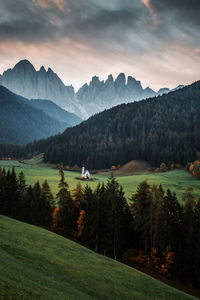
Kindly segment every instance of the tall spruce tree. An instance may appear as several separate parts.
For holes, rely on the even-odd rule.
[[[18,216],[20,220],[25,221],[26,221],[26,217],[28,213],[28,203],[27,188],[24,173],[21,171],[19,175],[18,184],[18,188],[20,201],[19,206],[19,214]]]
[[[79,210],[76,206],[71,196],[67,182],[65,180],[64,172],[61,168],[59,172],[60,176],[60,181],[58,186],[59,188],[59,192],[58,190],[57,197],[59,206],[60,222],[60,229],[59,233],[69,238],[75,238],[76,234],[77,225],[77,221],[79,214]]]
[[[192,254],[195,250],[195,246],[194,248],[195,242],[195,221],[194,223],[195,218],[196,200],[193,195],[193,189],[192,187],[188,187],[186,193],[184,194],[183,199],[185,202],[183,218],[183,241],[181,257],[182,257],[182,266],[183,270],[182,274],[187,281],[191,281],[192,282],[194,280],[193,275],[194,267],[195,263],[194,258]]]
[[[132,196],[130,200],[131,202],[131,209],[133,217],[133,225],[138,237],[139,242],[139,246],[141,250],[144,250],[146,255],[148,254],[152,246],[152,209],[153,205],[152,200],[152,196],[150,186],[147,182],[148,181],[143,181],[138,187],[136,193]]]
[[[108,209],[107,226],[108,224],[107,233],[107,253],[116,259],[118,257],[122,255],[127,249],[126,241],[128,232],[127,228],[131,224],[130,217],[129,211],[126,200],[124,196],[123,188],[119,184],[112,173],[108,180],[106,187],[106,198],[108,202]],[[128,224],[129,220],[130,223]]]

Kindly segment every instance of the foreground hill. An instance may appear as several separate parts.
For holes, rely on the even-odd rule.
[[[153,166],[159,166],[162,161],[168,164],[174,161],[177,163],[185,164],[189,161],[194,161],[199,154],[200,150],[200,81],[191,85],[170,93],[138,102],[120,105],[96,115],[92,117],[78,126],[67,130],[62,134],[36,144],[32,151],[45,152],[45,162],[57,163],[61,162],[67,165],[73,166],[77,163],[80,167],[84,162],[90,169],[110,168],[113,165],[122,165],[132,160],[145,160]]]
[[[0,85],[0,143],[25,144],[36,139],[45,138],[49,136],[54,135],[59,132],[63,132],[65,128],[71,126],[65,122],[59,121],[49,116],[41,110],[36,108],[32,106],[30,101],[24,98],[13,93],[4,87]]]
[[[47,300],[59,299],[82,300],[108,299],[111,300],[122,299],[126,300],[135,299],[188,299],[195,299],[195,298],[168,286],[153,278],[118,262],[97,254],[75,243],[55,234],[37,227],[26,224],[4,216],[0,215],[0,262],[1,266],[0,271],[0,299],[30,300],[34,299]]]

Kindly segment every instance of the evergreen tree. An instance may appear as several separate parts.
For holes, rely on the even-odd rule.
[[[175,251],[175,249],[179,248],[179,244],[181,235],[182,234],[181,230],[182,214],[182,210],[175,193],[172,194],[172,193],[168,188],[166,196],[164,198],[165,205],[167,210],[167,225],[166,223],[167,229],[166,244],[171,247],[172,250]]]
[[[60,222],[60,229],[59,233],[69,238],[74,238],[76,234],[76,228],[77,230],[76,224],[79,214],[79,210],[72,199],[71,195],[68,189],[69,187],[66,181],[65,182],[64,172],[61,168],[59,172],[60,174],[60,181],[58,186],[59,190],[57,194],[58,201],[60,212],[59,210]]]
[[[42,221],[43,225],[49,228],[51,228],[52,224],[52,214],[55,207],[55,202],[48,183],[46,179],[42,185],[41,192],[41,198],[40,209],[42,213]]]
[[[73,199],[76,205],[79,209],[80,210],[84,210],[86,205],[86,202],[84,196],[84,191],[82,187],[80,182],[78,182],[76,186],[73,190]]]
[[[12,168],[12,171],[8,170],[7,174],[6,175],[5,194],[5,207],[6,205],[5,213],[10,216],[14,218],[15,218],[18,216],[19,212],[19,201],[18,184],[16,174],[14,168]]]
[[[157,203],[155,211],[154,222],[154,230],[153,243],[154,247],[158,252],[158,254],[160,254],[165,250],[168,245],[167,243],[168,241],[168,236],[167,229],[168,231],[167,220],[167,214],[168,214],[166,205],[164,200],[163,197],[160,197]]]
[[[150,250],[152,246],[152,215],[153,207],[151,190],[149,184],[146,182],[148,181],[144,181],[138,186],[137,191],[130,199],[131,203],[131,209],[133,217],[133,224],[135,231],[136,231],[138,236],[139,244],[140,249],[144,249],[146,256]]]
[[[127,249],[127,245],[125,241],[128,239],[127,233],[128,233],[127,227],[131,224],[130,217],[129,211],[122,187],[121,188],[112,173],[108,180],[106,188],[106,196],[108,203],[108,221],[107,226],[108,224],[107,233],[107,253],[116,259],[118,257]],[[128,224],[129,220],[130,223]]]
[[[200,285],[200,254],[199,256],[200,250],[200,199],[196,204],[194,211],[193,227],[194,229],[194,239],[193,237],[194,246],[192,255],[193,259],[193,281],[197,287],[198,286]]]
[[[195,217],[196,201],[193,195],[193,188],[189,186],[186,192],[183,197],[183,199],[185,202],[183,218],[183,241],[181,257],[182,257],[182,266],[183,270],[182,275],[184,276],[184,280],[190,281],[192,282],[194,278],[193,277],[193,273],[195,266],[194,256],[190,254],[193,254],[195,250],[194,244],[195,246],[195,221],[194,223]]]
[[[24,173],[22,172],[20,172],[18,182],[19,199],[19,212],[18,216],[20,220],[25,221],[26,221],[26,216],[28,215],[29,203],[28,204],[27,188]]]
[[[5,202],[5,174],[2,169],[0,165],[0,212],[1,214],[5,214],[6,213]]]
[[[42,214],[42,212],[40,208],[41,206],[41,187],[39,181],[37,181],[33,187],[32,192],[31,202],[30,204],[31,208],[30,212],[31,216],[31,222],[34,224],[39,225],[43,225]]]

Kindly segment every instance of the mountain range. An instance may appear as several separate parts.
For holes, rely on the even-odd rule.
[[[127,79],[124,73],[119,74],[115,80],[112,75],[108,76],[107,80],[101,80],[96,76],[93,77],[89,84],[84,84],[76,93],[72,85],[66,86],[58,76],[57,74],[53,72],[51,68],[45,69],[43,66],[37,71],[31,63],[27,60],[22,60],[15,65],[13,69],[9,69],[0,76],[0,84],[17,94],[29,99],[46,99],[52,101],[64,109],[77,115],[83,119],[85,119],[94,114],[119,104],[124,103],[132,102],[170,92],[168,88],[163,88],[156,92],[148,87],[144,89],[142,87],[141,82],[130,76]]]
[[[40,139],[48,137],[64,131],[68,127],[75,125],[81,122],[81,119],[71,113],[63,110],[51,101],[38,100],[34,100],[30,101],[27,99],[13,93],[6,88],[0,85],[0,143],[25,144],[32,141],[36,139]]]

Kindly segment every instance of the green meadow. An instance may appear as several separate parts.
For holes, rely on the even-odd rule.
[[[117,175],[117,179],[124,189],[127,200],[137,189],[138,184],[145,180],[147,180],[149,184],[161,184],[165,190],[169,188],[176,193],[179,200],[181,203],[183,195],[186,190],[188,186],[192,186],[194,190],[194,195],[198,200],[200,197],[200,181],[195,179],[191,174],[184,170],[176,170],[163,173],[155,173],[130,175],[128,176]],[[52,166],[34,162],[33,164],[31,160],[25,163],[21,163],[17,161],[0,161],[0,165],[6,169],[10,168],[15,167],[16,173],[22,171],[25,173],[27,184],[33,185],[37,180],[41,183],[46,179],[49,183],[53,193],[55,197],[58,189],[59,175],[59,171],[57,169],[53,169]],[[107,181],[109,174],[105,173],[101,175],[96,174],[91,176],[97,180],[90,182],[86,182],[80,181],[83,187],[87,184],[94,189],[98,183],[108,182]],[[81,176],[81,173],[77,172],[69,171],[65,171],[65,176],[67,181],[69,185],[70,190],[74,189],[78,181],[78,180],[74,178]]]
[[[163,283],[143,273],[104,256],[98,254],[65,238],[38,227],[17,221],[1,215],[0,216],[0,300],[7,300],[82,300],[129,300],[133,299],[150,300],[164,300],[168,299],[173,300],[190,300],[195,298]]]

